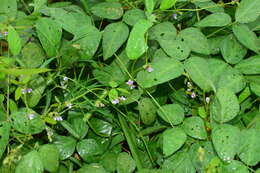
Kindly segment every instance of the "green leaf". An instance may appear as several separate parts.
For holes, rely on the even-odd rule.
[[[16,168],[15,173],[43,173],[44,169],[43,165],[41,161],[40,156],[37,151],[33,150],[32,151],[25,155],[18,164]]]
[[[65,120],[61,121],[60,123],[64,129],[66,129],[71,135],[77,139],[81,138],[80,137],[79,134],[75,131],[71,124],[69,123]]]
[[[140,20],[145,20],[146,18],[145,12],[139,9],[134,8],[134,9],[127,10],[124,15],[123,17],[123,21],[127,24],[131,26],[133,26]]]
[[[15,0],[1,0],[0,13],[1,15],[5,15],[9,17],[10,18],[16,18],[17,12],[17,1]]]
[[[54,143],[59,151],[59,156],[61,160],[64,160],[70,157],[73,153],[75,149],[76,145],[76,140],[73,138],[69,136],[56,136],[54,140]]]
[[[186,133],[187,134],[192,137],[197,139],[201,139],[202,140],[207,138],[207,133],[205,128],[204,121],[199,117],[189,117],[191,118],[186,118],[183,123],[183,128]]]
[[[255,21],[260,14],[260,1],[256,0],[242,0],[239,5],[237,9],[236,10],[235,17],[237,22],[242,23],[247,23]]]
[[[216,89],[212,80],[212,77],[210,72],[209,67],[207,60],[201,57],[192,56],[184,62],[185,71],[186,70],[193,81],[202,89],[207,92],[212,90],[215,91]]]
[[[163,83],[178,77],[181,76],[184,70],[183,71],[183,66],[178,60],[165,58],[155,62],[151,63],[151,66],[154,70],[152,72],[148,72],[147,70],[140,71],[137,75],[137,80],[138,84],[145,88],[147,88]]]
[[[231,160],[233,161],[230,161],[230,163],[226,165],[223,165],[222,170],[220,170],[224,172],[241,173],[249,173],[249,171],[246,165],[245,165],[239,161],[235,160]]]
[[[157,108],[151,99],[147,98],[142,98],[138,103],[138,108],[142,122],[147,125],[151,124],[155,121],[156,117],[156,112]]]
[[[120,152],[117,158],[117,172],[120,173],[130,173],[134,172],[134,171],[136,167],[135,161],[133,159],[130,155],[125,152],[121,152],[121,154]]]
[[[253,166],[257,165],[260,161],[260,144],[259,146],[260,140],[260,132],[259,130],[254,128],[249,128],[251,129],[245,129],[241,131],[241,137],[240,135],[241,142],[240,146],[239,153],[238,152],[239,157],[246,165]]]
[[[170,8],[174,6],[177,1],[178,0],[162,0],[161,5],[160,3],[160,8],[161,10],[165,10]]]
[[[163,141],[163,153],[166,157],[169,156],[175,152],[180,149],[185,142],[187,138],[187,137],[184,131],[180,128],[173,128],[166,130],[163,133],[163,137],[162,135]]]
[[[171,172],[172,173],[196,173],[196,169],[194,167],[189,154],[187,151],[180,151],[175,154],[165,159],[162,165],[162,168],[166,170],[170,170]],[[161,172],[164,173],[164,171]]]
[[[60,25],[58,24],[53,20],[49,18],[41,18],[37,20],[36,25],[36,32],[39,39],[46,53],[49,57],[55,56],[60,46],[61,39],[62,33],[62,29]]]
[[[43,68],[31,69],[22,69],[10,68],[6,69],[0,68],[0,72],[2,72],[6,74],[15,75],[13,76],[28,75],[32,75],[40,73],[44,73],[52,70],[50,69]]]
[[[110,172],[115,172],[117,167],[117,160],[118,154],[114,153],[116,152],[109,151],[103,155],[102,158],[101,162],[100,162],[105,169]]]
[[[50,172],[56,172],[58,170],[59,166],[59,152],[55,145],[51,144],[45,144],[40,147],[39,152],[40,158],[43,164],[44,169]]]
[[[237,97],[236,96],[233,92],[226,88],[219,88],[213,101],[210,108],[210,112],[213,118],[218,122],[222,123],[227,122],[231,120],[235,117],[236,117],[240,109],[240,108]]]
[[[103,153],[103,150],[99,144],[95,139],[83,139],[85,140],[81,140],[77,145],[77,151],[84,161],[92,163],[90,162],[92,162],[101,154]]]
[[[189,46],[191,50],[192,51],[197,53],[209,55],[210,53],[210,49],[207,38],[206,37],[200,30],[196,28],[191,27],[183,30],[179,33],[178,38]]]
[[[184,111],[182,107],[178,104],[169,104],[161,106],[161,109],[158,109],[157,112],[162,119],[167,122],[173,125],[177,125],[181,123],[184,119]]]
[[[113,23],[108,25],[104,30],[103,37],[103,41],[102,45],[103,49],[103,54],[104,60],[105,60],[112,56],[122,45],[127,39],[129,34],[129,30],[126,24],[122,23],[123,22],[119,22],[117,23]]]
[[[34,8],[34,12],[37,12],[38,11],[47,5],[47,0],[33,0],[34,4],[33,3]]]
[[[247,80],[248,80],[250,84],[250,88],[252,91],[254,93],[258,96],[260,97],[260,76],[247,76]]]
[[[214,13],[207,16],[195,24],[195,26],[200,27],[220,27],[225,26],[231,23],[231,17],[227,14],[222,12],[220,13]]]
[[[154,0],[145,0],[145,3],[146,11],[151,14],[153,12],[155,4]]]
[[[101,2],[103,3],[99,3],[91,8],[91,12],[95,15],[102,18],[110,19],[115,20],[121,18],[123,14],[123,9],[120,3],[116,2]]]
[[[15,56],[19,54],[21,50],[22,45],[20,37],[16,30],[11,26],[9,26],[8,29],[8,46],[13,55]]]
[[[237,38],[239,42],[249,49],[259,54],[260,48],[260,42],[257,37],[255,33],[248,28],[247,25],[241,24],[234,24],[232,28],[234,34]]]
[[[68,7],[60,8],[45,8],[42,10],[40,11],[45,15],[50,16],[65,30],[75,35],[78,35],[81,28],[87,25],[92,25],[92,22],[90,17],[86,15],[86,14],[80,7],[76,6],[66,6]]]
[[[160,41],[165,40],[172,40],[176,37],[177,33],[177,31],[173,24],[169,22],[164,22],[160,23],[150,28],[149,31],[148,36],[149,34],[149,39],[154,40],[156,40],[160,42]]]
[[[18,131],[22,133],[29,134],[36,134],[40,133],[45,129],[45,125],[43,120],[42,120],[40,115],[33,111],[33,110],[25,108],[20,108],[18,111],[11,114],[12,124],[13,128]]]
[[[193,3],[201,9],[203,9],[209,11],[213,13],[224,12],[224,8],[211,0],[195,0],[191,2]]]
[[[102,33],[95,27],[91,25],[85,25],[78,29],[78,33],[75,36],[72,41],[72,45],[75,47],[78,47],[79,51],[79,52],[84,59],[88,59],[93,57],[99,46],[102,35]]]
[[[109,173],[102,167],[103,166],[98,164],[98,163],[91,163],[93,164],[85,165],[76,172],[78,173]]]
[[[237,69],[244,74],[260,74],[260,55],[255,55],[257,56],[252,56],[242,61],[235,66],[236,70]]]
[[[233,34],[231,34],[225,38],[222,42],[221,47],[220,47],[222,55],[226,62],[230,63],[231,64],[236,64],[242,60],[245,56],[247,53],[247,49],[239,43]]]
[[[43,62],[45,58],[45,55],[43,50],[40,45],[35,43],[30,42],[24,46],[22,50],[22,53],[23,57],[21,59],[26,68],[36,68],[40,66]]]
[[[215,149],[218,155],[223,161],[228,162],[234,159],[234,157],[236,154],[239,148],[240,142],[240,132],[238,128],[234,126],[226,124],[221,124],[223,125],[219,125],[213,128],[212,135],[212,141]]]
[[[6,121],[7,122],[4,122],[0,123],[0,136],[1,134],[0,141],[0,159],[5,151],[6,147],[8,144],[9,140],[10,128],[11,128],[10,123]]]
[[[145,37],[145,34],[147,31],[152,25],[152,23],[146,20],[139,20],[134,26],[130,34],[127,44],[126,49],[126,53],[129,58],[130,59],[135,60],[133,59],[138,59],[140,56],[146,52],[148,48]]]
[[[113,126],[112,128],[112,124],[106,121],[100,120],[102,119],[95,118],[91,118],[90,123],[92,130],[96,132],[95,133],[104,137],[110,137],[112,132]]]
[[[76,118],[71,118],[69,121],[72,126],[72,127],[77,134],[79,134],[80,139],[83,139],[86,135],[88,131],[89,128],[87,124],[86,125],[86,121],[85,123],[82,118],[78,117],[74,117]]]

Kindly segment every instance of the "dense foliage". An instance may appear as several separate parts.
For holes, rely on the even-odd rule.
[[[81,0],[53,1],[49,0],[1,0],[0,7],[0,115],[0,173],[106,173],[110,172],[127,173],[239,173],[260,172],[260,28],[260,0],[236,0],[230,1],[216,0]]]

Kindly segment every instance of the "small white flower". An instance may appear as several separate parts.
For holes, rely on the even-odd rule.
[[[191,92],[191,89],[189,88],[186,90],[189,92]]]
[[[52,118],[57,121],[62,121],[64,119],[60,116],[56,116]]]
[[[196,96],[195,92],[192,92],[191,94],[191,98],[193,98],[193,100]]]
[[[26,91],[27,93],[31,93],[33,91],[32,88],[27,88]]]
[[[8,34],[8,32],[6,30],[3,34],[5,35],[3,36],[7,36]]]
[[[206,97],[205,100],[208,105],[210,101],[210,97]]]
[[[121,101],[125,101],[126,99],[126,97],[124,96],[122,96],[118,99]]]
[[[154,71],[154,69],[150,66],[145,70],[148,70],[146,71],[150,73]]]
[[[136,88],[136,85],[132,85],[131,84],[130,89],[132,89]]]
[[[134,81],[130,79],[126,82],[127,85],[132,86],[134,83]]]
[[[23,95],[27,92],[26,89],[22,89],[21,91]]]
[[[187,87],[192,88],[192,86],[191,82],[187,82]]]
[[[114,101],[113,99],[111,103],[114,104],[114,105],[119,103],[119,99],[114,99]]]
[[[73,108],[72,107],[72,103],[68,103],[67,105],[66,103],[66,107],[69,109]]]
[[[63,79],[64,81],[68,81],[68,77],[64,76],[66,77],[63,77]]]
[[[29,113],[31,114],[28,114],[28,119],[30,120],[34,119],[35,115],[33,113]]]

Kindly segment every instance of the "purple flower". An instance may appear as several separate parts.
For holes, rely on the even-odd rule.
[[[125,101],[126,99],[126,97],[124,96],[122,96],[120,97],[119,98],[120,101]]]
[[[7,36],[8,34],[8,32],[6,30],[3,34],[5,35],[3,36]]]
[[[26,89],[23,89],[21,90],[23,95],[27,92]]]
[[[148,71],[146,72],[150,72],[149,73],[154,71],[154,69],[150,66],[146,69]]]
[[[110,102],[115,105],[115,104],[119,104],[119,99],[115,99]]]
[[[60,116],[56,116],[52,118],[57,121],[62,121],[64,119]]]
[[[29,113],[31,114],[28,114],[28,119],[30,120],[34,119],[35,115],[33,113]]]
[[[63,80],[66,81],[68,80],[68,77],[64,76],[66,77],[63,77]]]
[[[132,86],[134,83],[134,81],[130,79],[126,82],[127,85]]]
[[[191,94],[191,98],[193,98],[193,100],[196,96],[195,92],[192,92]]]

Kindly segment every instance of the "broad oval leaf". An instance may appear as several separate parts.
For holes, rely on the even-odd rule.
[[[156,40],[160,42],[160,41],[165,40],[172,40],[176,37],[177,33],[177,31],[173,24],[169,22],[164,22],[160,23],[154,26],[149,29],[149,39],[154,40]]]
[[[247,23],[255,21],[260,14],[260,1],[258,0],[242,0],[239,5],[237,9],[236,10],[235,17],[237,22],[242,23]]]
[[[244,74],[260,74],[260,55],[255,55],[257,56],[253,56],[246,59],[237,64],[235,67],[237,69]]]
[[[151,14],[153,12],[155,4],[154,0],[145,0],[145,3],[146,11]]]
[[[56,172],[58,170],[59,166],[59,152],[56,146],[52,144],[46,144],[42,146],[41,146],[39,150],[39,154],[43,165],[44,169],[50,172]]]
[[[207,38],[206,37],[199,29],[191,27],[190,27],[183,30],[179,33],[178,38],[185,43],[190,47],[191,51],[198,53],[209,55],[210,53],[210,49]]]
[[[34,150],[32,150],[32,151],[25,155],[18,164],[16,168],[15,173],[43,173],[44,169],[42,162],[40,158],[40,156],[38,152]]]
[[[137,59],[143,54],[147,51],[148,48],[145,37],[145,34],[147,31],[152,25],[152,23],[147,20],[141,20],[135,24],[130,34],[127,44],[126,49],[126,53],[130,60],[131,59]]]
[[[249,173],[249,171],[246,165],[245,166],[242,162],[235,160],[231,160],[229,164],[223,164],[221,171],[229,173]]]
[[[160,8],[161,10],[165,10],[170,8],[174,6],[177,1],[178,0],[162,0],[161,5],[160,3]]]
[[[8,145],[9,139],[10,130],[11,126],[9,122],[5,121],[7,122],[1,122],[0,125],[0,135],[1,133],[0,142],[0,158],[1,158],[5,150],[7,145]]]
[[[215,149],[218,155],[223,161],[228,162],[229,162],[234,159],[234,157],[236,154],[239,148],[240,142],[240,132],[238,128],[234,126],[226,124],[221,124],[223,125],[219,125],[213,128],[212,135],[212,141]]]
[[[104,29],[102,46],[103,48],[103,54],[104,60],[105,60],[112,56],[122,45],[127,39],[129,34],[129,30],[126,24],[125,24],[121,22],[117,22],[119,23],[114,23],[110,24]]]
[[[213,118],[218,122],[223,123],[231,120],[235,117],[236,117],[240,109],[239,103],[237,98],[235,94],[233,92],[226,88],[219,88],[216,93],[216,95],[210,107],[210,112]]]
[[[142,98],[138,103],[138,108],[142,122],[147,125],[151,124],[155,121],[156,117],[156,112],[157,108],[153,102],[150,98]]]
[[[169,104],[161,106],[161,109],[158,109],[157,112],[162,119],[167,122],[173,125],[177,125],[181,123],[184,119],[184,109],[178,104]]]
[[[95,139],[82,139],[77,145],[77,151],[84,161],[92,163],[94,159],[95,161],[97,157],[104,152],[103,151],[103,150],[99,144]]]
[[[260,162],[260,130],[255,128],[251,128],[249,129],[245,129],[241,131],[241,142],[239,152],[239,157],[245,164],[250,166],[254,166]]]
[[[120,173],[130,173],[134,172],[135,168],[136,168],[136,164],[134,160],[129,154],[125,152],[122,152],[118,154],[117,161],[117,172]]]
[[[56,136],[54,140],[54,144],[55,144],[59,151],[59,155],[61,160],[65,160],[66,159],[72,155],[75,149],[76,145],[76,140],[73,138],[69,136]]]
[[[197,23],[196,22],[195,26],[200,27],[220,27],[225,26],[231,23],[231,17],[227,14],[222,12],[220,13],[214,13],[207,16]]]
[[[46,53],[49,57],[55,56],[60,46],[61,39],[62,33],[62,29],[60,25],[58,24],[53,20],[49,18],[41,18],[37,20],[36,25],[36,32],[43,47]]]
[[[169,156],[175,152],[182,147],[182,146],[185,142],[187,138],[187,137],[184,131],[180,128],[174,128],[166,130],[163,133],[163,153],[165,156]]]
[[[211,12],[213,13],[224,12],[224,8],[213,1],[211,0],[193,0],[195,1],[190,1],[200,8]]]
[[[123,17],[123,21],[127,24],[131,26],[133,26],[140,20],[145,20],[146,18],[145,12],[139,9],[133,9],[126,11]]]
[[[183,128],[186,133],[187,134],[192,137],[195,138],[200,139],[202,140],[207,138],[207,133],[205,127],[204,122],[201,118],[197,116],[198,117],[194,117],[186,118],[183,123]]]
[[[152,72],[148,72],[147,70],[140,71],[137,75],[137,80],[138,84],[145,88],[147,88],[166,82],[170,80],[178,77],[181,76],[184,71],[183,66],[179,61],[174,59],[165,58],[150,64],[152,68],[154,69],[153,70]]]
[[[80,168],[77,172],[78,173],[109,173],[102,167],[103,166],[97,163],[93,163],[91,164],[85,165]],[[59,172],[62,173],[64,172]]]
[[[231,64],[236,64],[243,59],[246,54],[247,54],[247,50],[244,46],[239,43],[233,34],[231,34],[225,38],[224,39],[222,42],[220,49],[223,57],[225,60],[227,62]]]
[[[123,14],[123,9],[120,3],[116,2],[103,2],[95,5],[91,8],[91,12],[95,15],[102,18],[110,19],[115,20],[121,18]]]
[[[234,34],[237,38],[244,46],[253,51],[257,53],[259,53],[260,49],[260,42],[255,33],[249,29],[247,25],[243,24],[234,24],[232,28]]]
[[[22,46],[21,39],[17,31],[11,26],[9,26],[8,29],[8,46],[13,55],[15,56],[19,54],[21,50]]]
[[[101,136],[108,137],[110,137],[112,132],[113,126],[112,128],[112,124],[106,121],[96,118],[91,118],[90,123],[93,131],[96,131],[94,132]]]
[[[197,57],[193,56],[186,60],[184,63],[185,70],[187,71],[193,81],[202,89],[207,92],[212,90],[214,91],[216,90],[214,84],[212,80],[212,77],[210,72],[209,67],[207,60],[201,57]]]
[[[11,114],[12,124],[13,128],[18,131],[22,133],[29,134],[37,134],[41,132],[45,129],[45,125],[43,120],[41,119],[40,115],[33,111],[33,110],[25,108],[20,108],[18,111]]]

